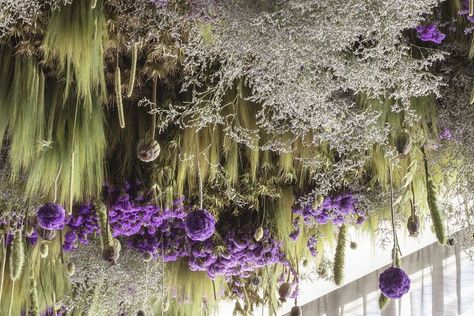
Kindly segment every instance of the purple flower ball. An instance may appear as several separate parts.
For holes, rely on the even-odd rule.
[[[382,292],[384,296],[394,299],[398,299],[408,292],[410,288],[410,283],[411,281],[407,274],[399,267],[388,267],[384,272],[380,274],[379,279],[379,287]]]
[[[58,230],[63,229],[64,225],[65,225],[66,215],[65,209],[61,205],[54,203],[47,203],[38,209],[37,213],[37,217],[40,227],[44,229],[51,230]]]
[[[206,210],[202,209],[198,209],[191,212],[186,216],[185,223],[185,230],[186,234],[191,240],[196,241],[203,241],[207,239],[212,236],[215,230],[215,220],[213,216]]]

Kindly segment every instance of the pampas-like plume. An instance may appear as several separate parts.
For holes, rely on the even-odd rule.
[[[346,225],[342,225],[339,231],[337,243],[335,256],[333,270],[334,278],[336,285],[341,285],[343,281],[344,275],[344,271],[345,251],[347,240],[347,229]]]
[[[127,91],[127,97],[129,97],[130,98],[133,92],[134,85],[135,83],[136,71],[138,56],[138,43],[135,43],[132,52],[132,57],[131,68],[130,72],[129,83]]]
[[[427,200],[431,217],[433,224],[436,236],[440,244],[446,244],[446,233],[443,221],[443,217],[441,212],[438,207],[437,202],[436,191],[436,187],[433,181],[429,172],[427,157],[423,147],[421,148],[423,155],[424,163],[426,180],[427,196]]]
[[[11,248],[10,259],[9,264],[10,262],[10,278],[13,282],[19,279],[22,273],[25,261],[25,253],[21,230],[17,230],[15,233]]]
[[[96,205],[96,209],[99,219],[99,221],[101,236],[102,247],[104,248],[113,246],[113,238],[110,229],[108,221],[107,209],[105,205],[102,203],[97,203]]]
[[[115,86],[116,102],[118,114],[119,122],[121,128],[125,128],[125,121],[124,114],[122,97],[121,84],[121,73],[120,68],[117,63],[117,66],[115,70]]]
[[[38,297],[36,280],[35,280],[33,272],[31,270],[30,275],[30,287],[29,291],[30,303],[30,313],[29,315],[35,316],[39,316],[39,310]]]
[[[12,243],[9,261],[10,265],[10,278],[12,281],[12,287],[10,296],[10,300],[8,312],[8,316],[11,316],[13,301],[15,285],[15,281],[17,281],[21,276],[25,262],[25,252],[22,238],[22,234],[21,230],[16,230],[14,236],[14,238]]]

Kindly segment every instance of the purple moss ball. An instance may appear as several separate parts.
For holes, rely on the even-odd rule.
[[[54,203],[47,203],[40,207],[37,212],[37,216],[38,222],[41,228],[49,230],[59,230],[64,228],[66,218],[66,214],[65,210],[61,205]]]
[[[397,299],[401,297],[409,291],[411,281],[407,274],[399,267],[388,267],[384,272],[380,274],[379,279],[379,287],[383,294],[388,298]]]
[[[191,240],[196,241],[203,241],[207,239],[212,236],[215,230],[215,220],[213,216],[206,210],[202,209],[198,209],[191,212],[186,216],[185,223],[185,230],[186,234]]]

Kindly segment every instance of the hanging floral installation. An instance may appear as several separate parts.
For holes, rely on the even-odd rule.
[[[440,244],[455,244],[450,235],[472,223],[474,164],[473,56],[474,13],[470,1],[452,0],[337,1],[203,0],[0,0],[0,315],[215,315],[221,302],[235,302],[234,315],[252,315],[264,307],[270,315],[277,315],[283,302],[295,302],[290,315],[303,315],[298,299],[303,267],[311,266],[317,277],[344,284],[345,252],[348,247],[357,252],[357,244],[350,239],[351,230],[393,242],[392,265],[379,276],[380,308],[404,295],[410,290],[410,279],[404,271],[397,231],[415,237],[430,226]]]

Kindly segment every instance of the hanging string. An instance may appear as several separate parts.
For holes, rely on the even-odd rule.
[[[474,0],[469,0],[469,16],[474,16]]]
[[[151,139],[153,140],[155,139],[156,127],[156,121],[157,101],[157,78],[155,77],[153,82],[152,101],[152,112],[153,110],[152,117],[152,132]]]
[[[70,173],[69,182],[70,180],[69,187],[69,205],[68,212],[69,216],[72,212],[73,200],[73,191],[74,177],[75,155],[75,136],[77,120],[78,106],[78,102],[76,102],[75,110],[73,128],[72,141],[71,162]]]
[[[200,207],[200,209],[203,209],[203,187],[201,171],[200,164],[200,157],[199,140],[198,136],[196,136],[196,149],[197,165],[198,173],[199,189]],[[195,134],[198,135],[197,133]]]
[[[392,164],[390,164],[389,167],[389,171],[390,191],[390,202],[391,218],[392,230],[393,234],[394,242],[392,253],[392,266],[396,266],[396,262],[398,247],[398,242],[395,225],[394,214],[393,192],[393,188],[392,169]]]

